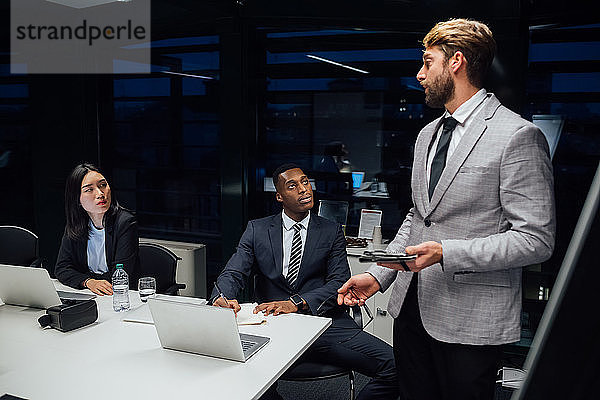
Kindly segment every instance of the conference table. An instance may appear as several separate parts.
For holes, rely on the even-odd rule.
[[[260,325],[239,326],[240,332],[270,337],[270,342],[244,363],[166,349],[161,347],[154,325],[150,324],[122,321],[128,312],[119,313],[112,311],[112,296],[100,296],[96,299],[100,316],[94,324],[65,333],[50,328],[42,329],[36,319],[44,314],[44,310],[8,305],[0,305],[0,395],[7,394],[29,399],[144,399],[190,398],[223,399],[252,399],[260,397],[330,325],[331,319],[297,314],[268,316],[266,322]],[[131,307],[132,311],[142,305],[137,291],[130,291]],[[55,281],[56,289],[73,291]]]

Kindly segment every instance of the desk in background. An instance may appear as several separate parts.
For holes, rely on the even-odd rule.
[[[353,196],[357,198],[371,198],[388,199],[390,198],[389,194],[387,190],[387,186],[385,182],[377,182],[377,190],[374,192],[371,191],[372,182],[363,182],[360,188],[353,190]]]
[[[43,310],[4,305],[0,307],[0,395],[6,393],[30,399],[77,399],[96,400],[134,398],[144,399],[193,398],[247,399],[258,398],[316,339],[331,323],[331,319],[297,314],[267,317],[267,324],[240,327],[241,332],[271,337],[271,341],[245,363],[162,349],[154,325],[120,321],[124,314],[112,311],[112,296],[97,297],[99,316],[97,323],[65,334],[53,329],[41,329],[37,321]],[[132,309],[142,304],[136,291],[130,291]],[[64,286],[57,282],[56,289],[67,290]]]
[[[364,329],[366,331],[392,345],[393,319],[387,311],[388,304],[391,293],[391,288],[384,293],[377,292],[366,301],[367,305],[372,312],[374,318],[371,324]],[[351,275],[356,275],[364,272],[374,263],[360,263],[358,260],[359,256],[366,250],[373,250],[374,246],[370,241],[367,248],[347,248],[348,258],[348,262],[350,267]],[[388,244],[375,246],[376,249],[385,249]]]

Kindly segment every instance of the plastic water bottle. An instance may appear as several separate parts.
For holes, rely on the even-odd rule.
[[[114,311],[118,312],[125,311],[129,310],[130,306],[129,291],[129,282],[128,275],[123,268],[123,264],[117,264],[115,271],[112,276],[113,296],[113,307]]]

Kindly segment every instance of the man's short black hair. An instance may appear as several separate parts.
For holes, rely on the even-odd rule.
[[[288,170],[293,169],[297,169],[295,168],[301,169],[297,164],[291,163],[286,163],[277,167],[274,171],[272,177],[273,183],[276,189],[277,189],[277,185],[279,180],[280,175]]]

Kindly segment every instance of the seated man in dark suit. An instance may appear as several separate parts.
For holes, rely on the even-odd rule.
[[[392,347],[359,328],[348,314],[345,309],[336,305],[337,290],[350,276],[344,237],[340,225],[310,213],[313,203],[311,184],[302,170],[294,164],[285,164],[276,169],[273,175],[273,181],[277,191],[276,198],[283,206],[283,212],[269,217],[250,221],[239,243],[237,250],[217,279],[218,285],[227,299],[235,299],[251,273],[256,274],[256,294],[259,304],[254,311],[277,315],[296,312],[331,317],[333,323],[304,354],[302,360],[320,361],[351,368],[356,371],[372,378],[359,394],[357,399],[395,399],[397,395],[396,374]],[[225,301],[215,288],[211,297],[214,305],[233,308],[237,311],[239,306],[236,300]],[[273,386],[267,393],[267,397],[280,398]]]

